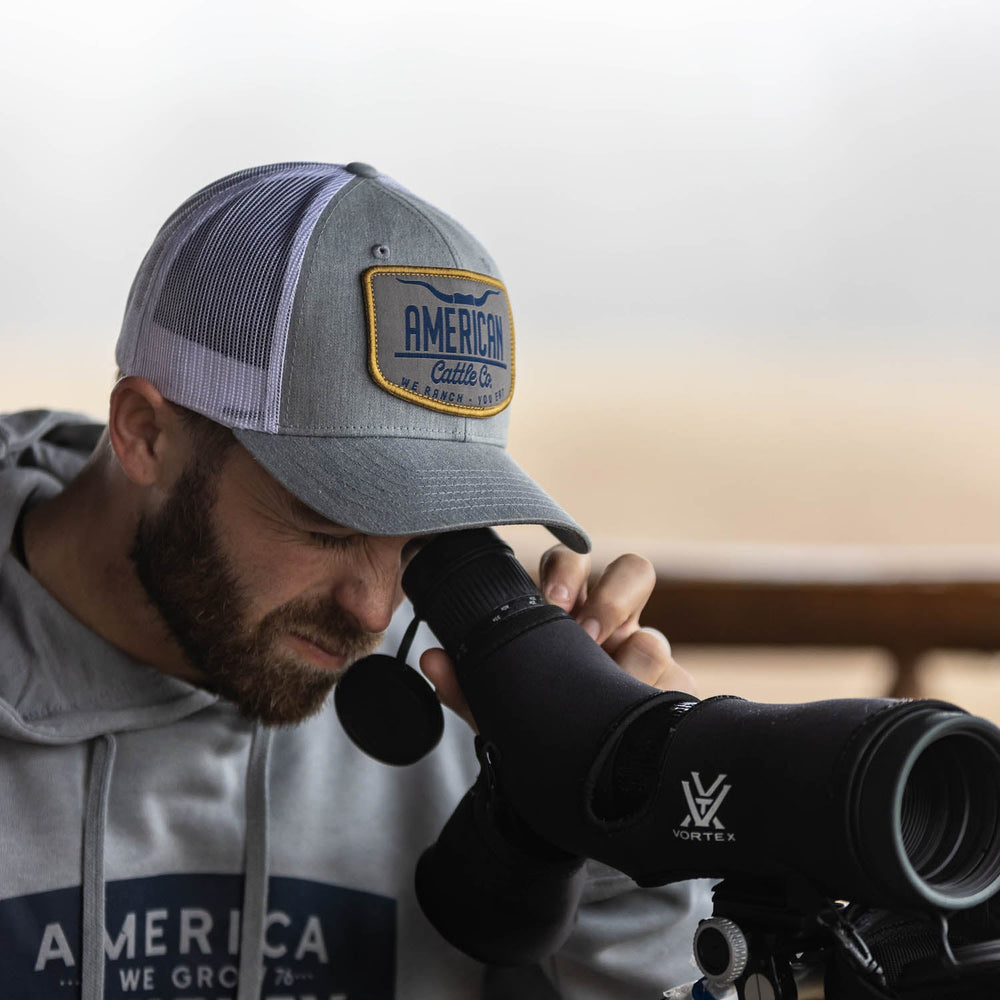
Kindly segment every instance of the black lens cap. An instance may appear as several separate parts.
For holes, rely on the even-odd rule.
[[[351,666],[337,683],[334,696],[335,706],[340,721],[351,740],[367,754],[384,763],[400,766],[414,763],[432,750],[441,738],[444,722],[442,708],[432,688],[418,672],[399,659],[383,654],[375,654],[362,659]]]

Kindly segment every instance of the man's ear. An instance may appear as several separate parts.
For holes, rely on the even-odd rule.
[[[113,388],[110,399],[108,429],[112,447],[122,469],[132,482],[140,486],[168,485],[184,466],[186,440],[181,427],[181,418],[151,382],[138,376],[129,376],[119,380]]]

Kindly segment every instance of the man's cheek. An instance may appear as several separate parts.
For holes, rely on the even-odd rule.
[[[320,597],[324,592],[324,578],[320,562],[310,554],[290,554],[285,547],[269,546],[249,540],[241,551],[230,556],[230,562],[241,583],[251,610],[260,617],[269,611],[303,597]]]

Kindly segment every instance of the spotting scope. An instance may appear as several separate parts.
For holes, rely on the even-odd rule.
[[[489,528],[439,535],[416,555],[404,573],[403,589],[455,663],[459,683],[477,725],[481,776],[417,866],[417,891],[422,908],[444,937],[474,957],[493,962],[533,962],[557,947],[572,925],[582,859],[597,859],[648,887],[701,876],[726,880],[728,885],[781,885],[784,896],[846,901],[884,908],[945,914],[982,905],[1000,889],[1000,729],[946,702],[843,698],[802,704],[761,704],[730,696],[700,700],[685,693],[659,691],[626,674],[562,609],[548,604],[507,545]]]

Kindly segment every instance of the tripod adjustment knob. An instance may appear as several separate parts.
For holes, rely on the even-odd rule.
[[[746,968],[748,957],[748,947],[745,935],[736,923],[726,918],[713,917],[699,922],[694,939],[694,954],[697,965],[713,987],[727,987],[736,981]]]

